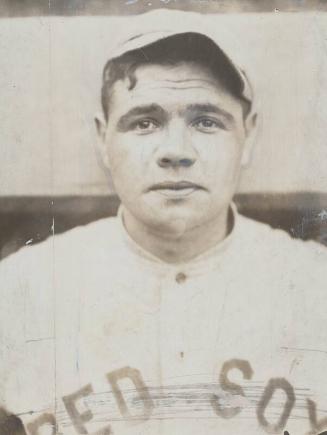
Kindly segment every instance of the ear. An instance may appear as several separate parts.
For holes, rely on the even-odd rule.
[[[250,113],[247,117],[244,122],[245,126],[245,133],[246,137],[242,156],[241,165],[244,167],[248,166],[251,161],[254,145],[256,141],[257,131],[257,113]]]
[[[97,113],[94,118],[97,132],[97,139],[96,150],[99,157],[102,162],[107,170],[109,167],[109,159],[107,151],[106,140],[107,121],[105,119],[102,113]]]

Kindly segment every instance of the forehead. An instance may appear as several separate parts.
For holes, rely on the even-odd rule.
[[[208,103],[215,104],[230,111],[233,115],[237,117],[242,114],[242,107],[240,101],[229,93],[209,69],[195,63],[186,62],[175,65],[143,65],[138,67],[134,73],[135,85],[131,87],[131,81],[128,77],[123,80],[119,80],[113,86],[110,101],[110,111],[112,116],[114,112],[120,113],[127,111],[135,106],[154,103],[170,110],[179,109],[186,105],[198,103]]]

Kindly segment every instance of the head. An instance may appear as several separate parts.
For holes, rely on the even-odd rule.
[[[108,62],[103,72],[102,102],[103,114],[96,118],[100,141],[100,147],[104,162],[110,171],[116,191],[128,213],[140,222],[150,228],[159,228],[169,233],[182,226],[184,231],[209,224],[212,220],[226,214],[237,185],[241,169],[249,160],[251,146],[251,136],[255,123],[255,116],[251,112],[251,102],[243,95],[244,82],[228,58],[212,40],[201,34],[187,33],[165,38],[138,49],[132,50]]]

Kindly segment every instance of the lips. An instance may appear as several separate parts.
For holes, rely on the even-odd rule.
[[[187,196],[191,194],[197,190],[204,190],[202,186],[196,184],[188,181],[165,181],[154,185],[148,190],[155,191],[165,196],[174,197],[178,197]]]

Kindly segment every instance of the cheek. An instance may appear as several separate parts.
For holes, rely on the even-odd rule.
[[[220,134],[212,136],[206,139],[205,146],[198,146],[198,152],[207,174],[212,178],[218,178],[225,177],[229,178],[228,175],[232,178],[234,173],[238,171],[240,164],[242,152],[242,145],[236,140],[235,136],[229,133],[220,133]]]
[[[123,134],[116,134],[107,139],[107,152],[110,164],[110,168],[112,172],[122,169],[122,170],[136,173],[144,176],[145,171],[150,164],[153,157],[154,150],[160,140],[159,135],[138,135],[125,133]]]
[[[134,138],[132,138],[127,135],[117,135],[110,138],[107,143],[107,152],[110,171],[115,185],[118,190],[120,186],[126,186],[128,185],[131,190],[135,190],[136,187],[141,184],[145,172],[146,164],[146,159],[143,148],[136,143]]]
[[[120,172],[124,166],[126,170],[126,165],[129,165],[129,160],[133,161],[132,155],[133,153],[133,148],[126,137],[121,135],[115,134],[113,135],[108,135],[106,139],[106,151],[108,158],[109,164],[109,168],[112,173]]]

